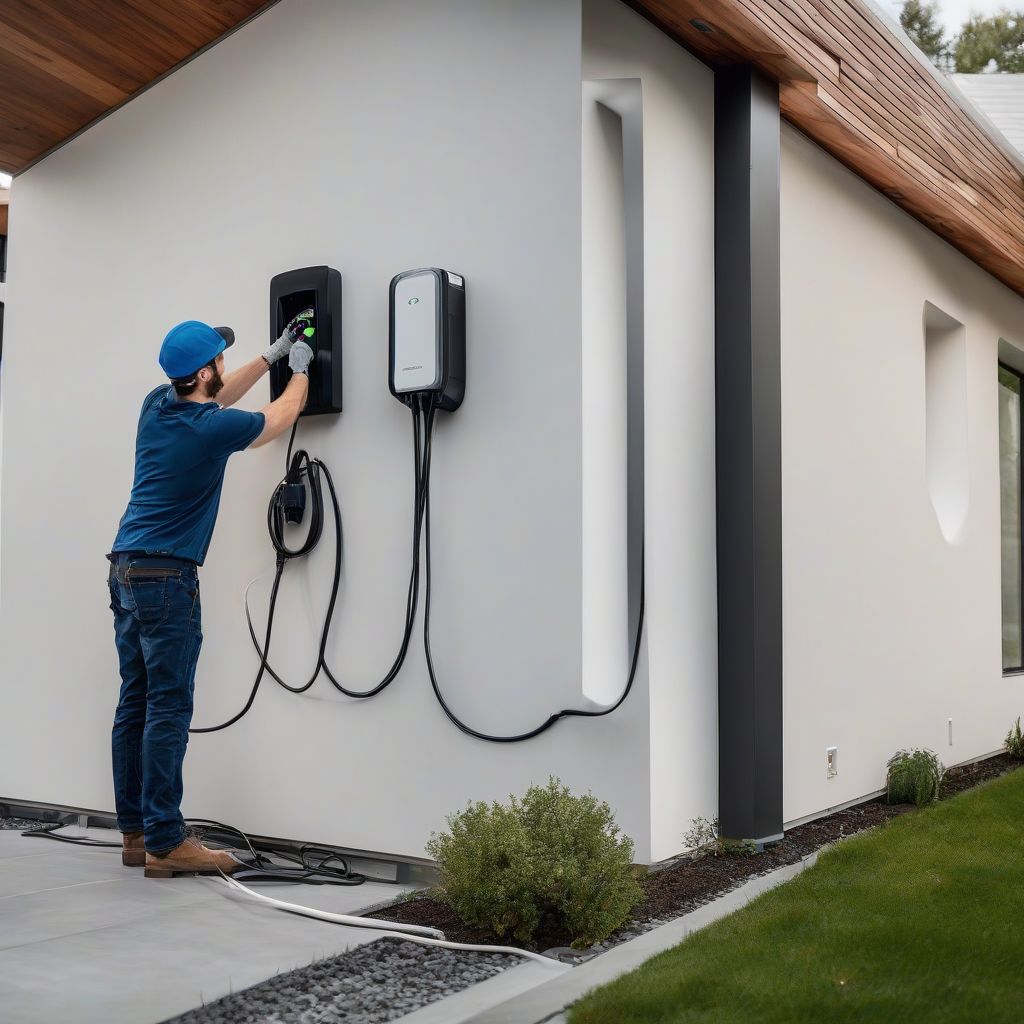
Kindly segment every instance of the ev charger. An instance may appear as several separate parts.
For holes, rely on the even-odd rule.
[[[270,282],[270,342],[278,338],[290,320],[305,309],[312,308],[314,312],[313,325],[316,331],[310,341],[314,354],[309,370],[308,400],[302,416],[341,412],[342,408],[342,280],[340,272],[327,266],[316,266],[292,270],[275,276]],[[270,372],[270,393],[272,402],[282,394],[291,376],[287,359],[282,359],[272,366]]]
[[[431,404],[449,412],[457,409],[463,400],[465,388],[465,285],[463,276],[438,268],[423,268],[395,275],[390,284],[389,384],[391,392],[400,402],[412,406],[417,396],[428,397]]]

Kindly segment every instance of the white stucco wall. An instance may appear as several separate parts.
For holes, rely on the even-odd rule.
[[[650,757],[652,848],[656,859],[667,857],[681,849],[683,832],[692,818],[717,814],[717,621],[715,532],[714,333],[714,81],[711,70],[618,0],[585,0],[583,75],[586,80],[639,79],[642,88],[644,225],[643,274],[647,591],[650,704]]]
[[[465,405],[438,426],[434,455],[434,656],[446,692],[462,716],[481,729],[517,732],[581,701],[580,10],[579,0],[286,0],[20,177],[14,221],[4,375],[2,650],[4,718],[18,723],[0,746],[0,796],[110,809],[108,733],[117,684],[104,561],[131,486],[135,421],[142,396],[160,380],[155,354],[166,327],[188,316],[235,326],[235,360],[256,356],[267,343],[267,286],[273,273],[323,262],[344,273],[345,412],[302,424],[299,442],[328,462],[339,485],[345,520],[345,585],[329,650],[331,664],[349,685],[370,686],[385,672],[397,648],[409,559],[411,463],[409,414],[387,392],[387,285],[395,272],[422,265],[446,266],[467,277],[469,380]],[[186,762],[186,813],[227,820],[249,830],[412,856],[466,799],[503,797],[551,774],[610,801],[642,860],[650,859],[649,702],[644,674],[626,705],[608,719],[567,721],[528,745],[492,746],[465,737],[448,724],[431,696],[418,639],[399,680],[375,701],[349,703],[322,681],[301,698],[266,682],[249,717],[225,733],[193,738]],[[205,642],[197,680],[196,725],[218,723],[242,706],[257,664],[244,625],[240,594],[251,576],[272,569],[264,507],[284,460],[284,441],[232,459],[211,552],[202,575]],[[273,658],[291,679],[304,678],[327,593],[332,553],[326,538],[310,564],[289,567],[282,591]],[[252,590],[257,617],[265,607],[268,578]],[[242,405],[257,409],[267,398],[262,384]]]
[[[789,822],[882,788],[887,757],[902,747],[928,746],[950,765],[997,750],[1012,720],[1024,710],[1024,677],[1001,675],[997,348],[1000,337],[1024,349],[1024,301],[791,128],[785,125],[782,142],[782,368],[785,717],[785,819]],[[966,342],[959,395],[940,387],[935,394],[966,401],[966,435],[945,440],[967,445],[967,511],[952,543],[945,538],[929,493],[926,417],[925,303],[964,325]],[[839,775],[826,780],[825,750],[837,745]],[[948,743],[947,719],[953,718],[953,744]],[[958,423],[957,401],[948,422]]]
[[[194,738],[186,764],[186,813],[226,819],[248,830],[414,856],[447,813],[471,799],[501,797],[554,774],[609,801],[644,861],[677,853],[688,820],[717,811],[713,290],[713,77],[709,70],[616,0],[286,0],[18,179],[3,367],[0,640],[4,719],[18,723],[0,746],[0,796],[110,809],[108,733],[117,680],[102,560],[128,496],[137,405],[160,378],[154,355],[167,325],[190,316],[235,326],[240,360],[266,345],[267,284],[275,272],[323,262],[344,273],[345,413],[304,423],[299,440],[329,463],[342,495],[346,537],[344,589],[328,654],[345,683],[369,687],[392,662],[407,579],[411,459],[408,414],[387,392],[387,284],[394,272],[420,265],[444,265],[468,277],[469,384],[463,409],[440,423],[434,451],[435,659],[450,702],[476,727],[502,732],[529,728],[559,707],[580,707],[583,664],[616,681],[587,644],[583,609],[619,625],[596,638],[616,661],[627,643],[620,548],[603,567],[583,541],[585,388],[616,388],[608,366],[583,357],[621,359],[611,335],[595,342],[582,333],[582,239],[622,237],[615,223],[595,224],[581,125],[582,80],[638,79],[642,89],[647,641],[634,693],[609,718],[567,721],[528,745],[491,746],[466,738],[447,723],[431,696],[418,639],[400,679],[377,700],[352,704],[321,681],[303,698],[266,683],[249,717],[225,733]],[[880,788],[886,758],[900,746],[930,745],[950,764],[995,750],[1022,703],[1022,678],[1001,676],[996,348],[999,337],[1024,348],[1024,302],[787,126],[782,151],[785,818],[791,822]],[[282,469],[284,442],[233,459],[203,584],[205,645],[198,678],[196,724],[217,723],[242,706],[256,665],[240,607],[244,584],[264,571],[251,596],[260,615],[273,562],[264,528],[265,502]],[[924,303],[964,325],[968,506],[952,544],[943,537],[927,487]],[[304,678],[327,593],[332,553],[327,539],[309,564],[290,567],[282,593],[274,662],[292,678]],[[613,410],[618,436],[588,472],[615,504],[589,520],[611,537],[624,530],[622,409]],[[825,780],[825,747],[839,746],[839,776]],[[243,405],[265,403],[262,384]]]

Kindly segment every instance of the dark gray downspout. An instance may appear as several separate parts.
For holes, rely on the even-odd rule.
[[[780,315],[780,222],[779,203],[780,120],[778,86],[746,65],[716,71],[715,115],[716,449],[718,590],[719,742],[719,815],[721,836],[764,843],[782,838],[783,826],[782,797],[782,545]]]

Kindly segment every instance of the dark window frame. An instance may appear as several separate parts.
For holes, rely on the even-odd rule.
[[[1024,445],[1019,445],[1017,460],[1018,482],[1018,527],[1020,535],[1018,539],[1019,579],[1017,610],[1018,622],[1022,639],[1020,664],[1016,666],[1002,666],[1003,676],[1024,674]],[[1018,402],[1018,434],[1020,439],[1024,440],[1024,373],[999,359],[998,369],[1007,372],[1019,381]],[[1002,535],[1000,535],[1000,545],[1002,545]],[[1001,647],[1001,665],[1003,653]]]

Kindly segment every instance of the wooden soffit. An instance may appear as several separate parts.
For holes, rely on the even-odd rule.
[[[267,0],[1,0],[0,5],[0,170],[15,174],[268,6]]]
[[[1021,164],[960,105],[933,70],[863,0],[629,0],[630,5],[712,66],[750,62],[779,83],[782,115],[868,182],[1020,294],[1024,295],[1024,176]]]

